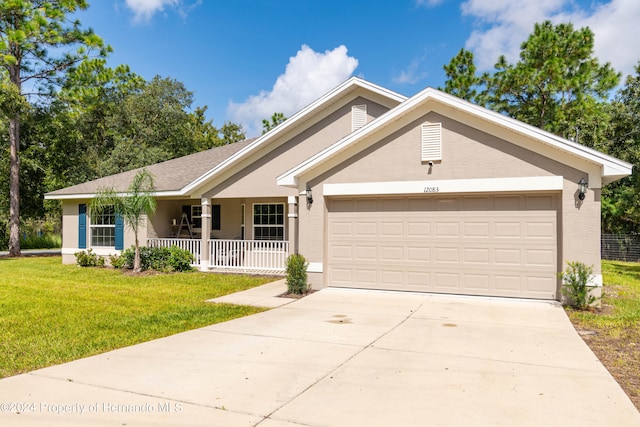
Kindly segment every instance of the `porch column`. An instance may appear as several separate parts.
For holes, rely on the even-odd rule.
[[[289,249],[290,253],[297,253],[299,249],[298,244],[299,239],[298,238],[299,233],[298,230],[298,196],[288,196],[288,211]]]
[[[201,217],[201,234],[200,257],[200,271],[207,271],[209,262],[209,244],[211,225],[212,220],[211,213],[211,206],[209,198],[202,198],[201,201],[202,212]]]

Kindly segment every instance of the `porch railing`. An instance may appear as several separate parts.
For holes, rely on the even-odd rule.
[[[289,244],[285,241],[229,240],[216,239],[209,241],[209,267],[215,269],[223,269],[239,271],[255,271],[269,273],[284,273],[286,259],[289,254]]]
[[[194,256],[195,262],[191,265],[195,267],[200,266],[201,262],[200,258],[201,250],[201,241],[197,239],[164,238],[148,238],[147,241],[147,246],[152,247],[166,247],[177,246],[182,249],[191,252]]]
[[[289,252],[289,243],[284,241],[233,240],[213,239],[208,241],[209,260],[207,268],[231,271],[260,273],[281,274],[285,273],[285,265]],[[175,245],[192,253],[195,259],[193,266],[201,267],[201,241],[197,239],[159,238],[148,238],[147,247],[170,247]]]

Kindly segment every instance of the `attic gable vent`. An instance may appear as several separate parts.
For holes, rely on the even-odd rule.
[[[367,116],[367,110],[366,105],[352,105],[352,132],[362,127],[366,124]]]
[[[427,161],[442,160],[441,128],[441,123],[424,123],[421,128],[422,136],[422,161]]]

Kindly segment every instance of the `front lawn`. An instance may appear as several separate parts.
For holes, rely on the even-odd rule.
[[[604,287],[603,290],[602,309],[592,312],[581,312],[568,309],[569,317],[588,345],[633,401],[636,407],[640,410],[640,263],[635,263],[612,261],[602,261]]]
[[[101,268],[80,268],[73,265],[61,265],[61,257],[0,258],[0,378],[104,352],[262,311],[262,309],[252,307],[204,303],[205,300],[257,286],[273,280],[275,278],[235,275],[221,275],[196,272],[175,274],[153,274],[138,276],[127,275],[117,270]]]

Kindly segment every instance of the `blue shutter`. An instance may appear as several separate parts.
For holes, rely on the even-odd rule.
[[[124,250],[124,222],[122,216],[116,212],[115,219],[115,250]]]
[[[78,249],[86,249],[87,245],[86,239],[87,235],[86,227],[87,227],[87,204],[79,204],[78,225]]]

